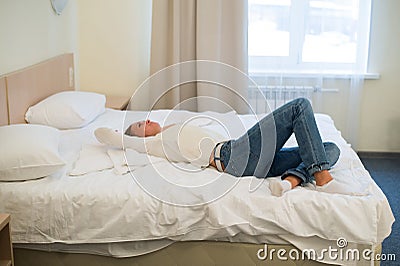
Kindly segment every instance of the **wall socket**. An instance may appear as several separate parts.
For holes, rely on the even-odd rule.
[[[74,71],[72,67],[70,67],[69,70],[69,86],[70,88],[74,87]]]

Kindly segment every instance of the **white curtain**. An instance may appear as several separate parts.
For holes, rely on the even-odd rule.
[[[150,69],[152,76],[148,84],[150,92],[151,108],[173,108],[197,111],[228,111],[233,109],[240,113],[246,112],[248,108],[246,104],[247,92],[247,84],[241,76],[247,74],[247,0],[153,0]]]

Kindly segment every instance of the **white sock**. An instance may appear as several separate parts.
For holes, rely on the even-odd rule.
[[[283,193],[292,189],[292,185],[289,181],[285,180],[275,179],[271,179],[269,182],[269,187],[273,196],[275,196],[279,197],[283,195]]]
[[[96,137],[99,142],[104,144],[119,148],[123,148],[123,144],[122,142],[123,138],[122,137],[122,133],[117,132],[114,130],[110,128],[97,128],[94,133]]]
[[[316,185],[316,190],[322,192],[330,193],[335,194],[340,194],[356,196],[364,196],[368,194],[364,191],[358,188],[350,187],[335,180],[331,180],[331,181],[321,186]]]

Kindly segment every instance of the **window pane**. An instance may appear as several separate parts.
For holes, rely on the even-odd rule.
[[[317,62],[340,63],[356,63],[357,39],[358,5],[359,0],[310,0],[308,9],[305,15],[305,32],[302,56],[303,62]]]
[[[290,28],[290,16],[291,0],[249,0],[249,11],[248,48],[249,56],[289,56]]]

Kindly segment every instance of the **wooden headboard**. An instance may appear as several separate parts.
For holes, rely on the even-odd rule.
[[[0,126],[3,125],[7,125],[8,123],[8,111],[7,102],[6,85],[6,81],[5,77],[0,77]]]
[[[63,54],[40,63],[9,74],[5,75],[7,102],[8,124],[25,123],[25,114],[28,108],[49,96],[55,93],[68,90],[74,90],[74,73],[73,54]],[[0,95],[2,89],[0,84]]]

